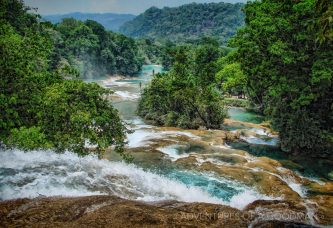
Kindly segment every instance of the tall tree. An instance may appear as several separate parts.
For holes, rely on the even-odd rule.
[[[273,0],[251,1],[245,6],[246,20],[246,26],[238,32],[232,43],[237,49],[237,58],[247,78],[247,86],[251,91],[251,98],[256,103],[272,118],[273,125],[280,133],[281,145],[283,150],[298,153],[312,153],[313,155],[332,156],[333,134],[333,47],[329,36],[324,34],[331,34],[332,30],[322,21],[326,14],[332,5],[331,1],[326,1],[322,10],[316,10],[316,0],[285,0],[281,1]],[[322,31],[318,34],[318,25],[322,27]],[[326,39],[320,39],[321,35]]]

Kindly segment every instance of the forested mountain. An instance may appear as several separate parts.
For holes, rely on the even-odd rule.
[[[240,3],[234,4],[220,2],[222,3],[195,4],[197,3],[189,4],[173,8],[166,7],[162,9],[152,7],[132,20],[120,27],[120,31],[126,35],[134,37],[144,37],[164,39],[169,39],[173,41],[181,41],[195,39],[205,36],[216,36],[222,43],[226,43],[227,39],[235,34],[236,30],[244,24],[244,16],[241,10],[244,5]]]
[[[49,21],[54,24],[59,23],[65,18],[73,18],[77,20],[83,21],[88,20],[92,20],[96,21],[101,24],[106,28],[106,30],[116,31],[126,22],[131,20],[135,18],[135,15],[130,14],[126,14],[104,13],[84,13],[76,12],[74,13],[63,14],[47,15],[43,16],[43,20]]]
[[[66,18],[60,23],[54,26],[53,36],[55,44],[54,57],[53,65],[55,68],[68,63],[76,68],[80,73],[82,78],[89,78],[97,76],[103,76],[106,74],[111,74],[132,75],[136,73],[140,70],[143,63],[138,52],[138,47],[133,39],[117,33],[106,31],[102,25],[94,21],[90,20],[83,22],[70,18]]]

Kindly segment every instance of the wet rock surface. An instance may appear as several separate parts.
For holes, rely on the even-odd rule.
[[[208,204],[192,203],[164,202],[153,204],[148,204],[140,202],[124,200],[116,197],[108,196],[89,196],[91,197],[69,198],[47,198],[31,200],[25,199],[11,201],[0,202],[0,211],[1,219],[0,226],[5,227],[13,226],[18,227],[81,227],[167,227],[182,226],[211,227],[247,227],[247,222],[242,217],[242,212],[226,206]],[[218,213],[223,213],[233,215],[239,214],[239,217],[218,218]]]
[[[239,228],[252,226],[253,227],[313,227],[306,224],[308,220],[305,207],[294,202],[274,201],[257,201],[248,206],[245,210],[241,211],[227,206],[202,203],[183,203],[175,201],[167,201],[146,203],[137,201],[126,200],[112,196],[90,196],[86,197],[66,198],[48,198],[22,199],[0,202],[0,226],[3,227],[226,227]],[[273,210],[274,214],[270,214]]]

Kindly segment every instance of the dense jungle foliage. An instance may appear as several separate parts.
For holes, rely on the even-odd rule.
[[[237,48],[234,58],[245,76],[235,74],[235,78],[244,77],[242,86],[246,88],[249,97],[272,121],[273,127],[279,131],[281,146],[283,150],[295,153],[305,153],[320,154],[324,156],[332,156],[333,150],[333,7],[333,2],[328,0],[304,0],[298,1],[286,0],[282,1],[270,0],[249,2],[245,7],[246,20],[246,26],[238,31],[237,35],[230,43]]]
[[[281,148],[285,151],[296,154],[309,153],[314,156],[333,157],[333,145],[333,2],[328,0],[307,0],[291,1],[264,0],[247,3],[244,9],[245,15],[245,25],[230,42],[231,51],[217,60],[217,57],[211,59],[208,65],[200,65],[195,51],[190,54],[178,54],[169,73],[157,76],[152,83],[144,92],[139,108],[139,114],[149,119],[153,119],[161,124],[191,128],[202,126],[213,128],[218,127],[222,122],[224,115],[220,115],[222,107],[217,108],[218,93],[222,97],[237,96],[241,98],[248,98],[258,111],[266,115],[267,119],[271,121],[272,127],[279,132]],[[213,53],[207,52],[202,55],[208,58]],[[206,116],[210,116],[213,120],[207,121]],[[211,74],[215,74],[215,78],[206,76]],[[228,98],[228,103],[236,103]],[[242,106],[244,102],[238,103]]]
[[[70,18],[66,18],[60,23],[55,25],[52,36],[55,44],[55,51],[53,55],[53,67],[57,67],[59,65],[69,64],[75,67],[83,78],[91,78],[97,75],[103,76],[107,74],[134,75],[140,70],[143,63],[143,60],[139,54],[138,46],[134,40],[123,35],[107,31],[105,29],[102,25],[94,21],[90,20],[83,22]]]
[[[149,86],[145,88],[140,101],[138,111],[139,115],[159,125],[174,126],[185,128],[197,128],[201,127],[212,128],[220,128],[226,115],[221,97],[214,85],[217,68],[216,60],[220,57],[224,50],[219,48],[218,42],[206,38],[203,43],[197,46],[193,46],[189,45],[176,47],[173,51],[173,61],[171,69],[168,73],[160,74],[156,75]]]
[[[220,2],[222,3],[210,3],[200,4],[194,3],[172,8],[167,7],[160,9],[153,7],[147,10],[142,14],[121,26],[120,31],[126,35],[133,37],[135,37],[166,39],[178,42],[183,42],[186,40],[194,40],[206,36],[212,36],[217,38],[222,43],[226,43],[228,39],[236,33],[236,30],[244,24],[244,16],[241,9],[244,5],[240,3],[234,4],[226,3]]]
[[[326,157],[332,156],[333,146],[333,50],[332,42],[333,32],[333,17],[332,2],[323,0],[314,1],[278,1],[269,0],[251,2],[245,5],[246,24],[229,43],[236,49],[227,56],[219,60],[219,71],[216,76],[223,93],[243,96],[247,96],[256,107],[270,119],[274,128],[279,131],[281,147],[284,151],[295,153],[309,153]]]
[[[123,32],[134,37],[143,37],[137,40],[105,30],[103,26],[92,20],[83,22],[68,18],[55,25],[41,21],[38,16],[29,12],[21,0],[0,0],[0,77],[0,145],[15,146],[26,149],[51,148],[61,151],[68,149],[84,154],[88,152],[86,145],[94,144],[100,153],[110,145],[115,145],[119,152],[123,148],[126,131],[116,111],[104,97],[110,94],[109,90],[104,89],[95,84],[86,84],[76,79],[78,75],[87,78],[97,75],[114,74],[135,75],[144,63],[162,64],[168,72],[156,75],[150,84],[143,91],[138,110],[139,115],[160,125],[194,128],[202,127],[216,129],[221,127],[226,116],[225,105],[250,106],[265,115],[274,129],[279,132],[281,148],[287,152],[295,154],[310,154],[314,156],[333,157],[333,2],[329,0],[271,0],[251,1],[246,4],[191,4],[175,8],[152,8],[123,26]],[[222,46],[243,24],[244,17],[240,9],[244,8],[245,24],[230,41],[228,49]]]
[[[171,66],[172,62],[172,52],[177,45],[177,44],[174,43],[170,41],[163,42],[159,42],[155,40],[149,39],[137,39],[137,46],[138,44],[140,54],[144,60],[145,65],[146,64],[156,64],[161,65],[163,66],[165,70],[169,70]]]
[[[96,146],[96,151],[100,154],[112,144],[118,152],[122,152],[127,131],[119,117],[118,112],[105,97],[112,92],[95,84],[87,84],[75,78],[75,71],[71,65],[67,64],[63,67],[55,64],[55,54],[76,54],[89,53],[100,50],[98,35],[104,36],[109,43],[114,35],[106,32],[96,23],[88,21],[84,24],[73,20],[68,20],[57,26],[55,31],[48,23],[40,23],[37,15],[27,12],[31,10],[25,6],[22,0],[0,0],[0,11],[0,116],[0,146],[17,147],[26,150],[48,148],[60,151],[70,150],[82,155],[89,153],[86,144]],[[132,40],[118,36],[119,43],[133,42]],[[63,49],[58,49],[59,44],[63,43],[58,40],[65,39]],[[62,53],[65,49],[68,53]],[[95,33],[91,32],[95,29]]]

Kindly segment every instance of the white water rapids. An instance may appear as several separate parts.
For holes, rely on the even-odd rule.
[[[190,186],[172,179],[146,171],[134,165],[127,164],[122,162],[112,162],[105,160],[100,160],[95,156],[91,155],[84,157],[80,157],[75,154],[68,152],[61,154],[57,154],[51,151],[39,151],[25,152],[18,150],[8,150],[4,151],[0,151],[0,196],[1,200],[6,200],[20,198],[33,198],[41,196],[81,196],[107,194],[114,195],[128,199],[148,201],[171,200],[176,200],[186,202],[202,202],[220,204],[224,204],[239,208],[242,208],[253,201],[264,197],[252,191],[243,191],[233,196],[229,202],[223,200],[213,196],[199,187],[194,186]]]

